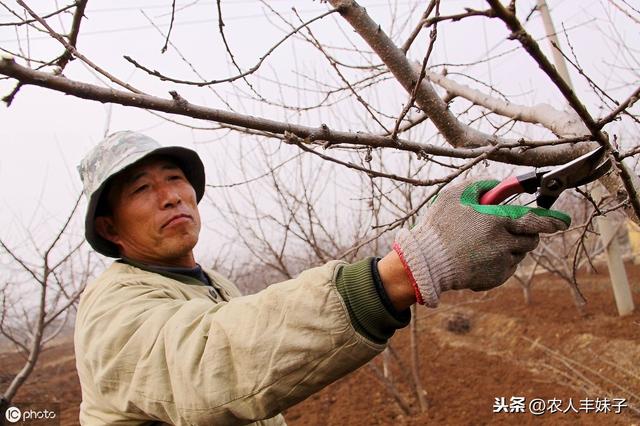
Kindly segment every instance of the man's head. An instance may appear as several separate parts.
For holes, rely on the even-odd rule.
[[[192,250],[197,241],[200,228],[200,221],[197,204],[204,194],[204,166],[195,151],[180,147],[162,147],[155,141],[143,135],[132,132],[119,132],[109,136],[94,148],[84,159],[78,169],[84,184],[84,191],[89,201],[85,225],[85,233],[88,241],[95,250],[107,256],[116,257],[125,256],[142,262],[172,266],[186,266],[193,261]]]

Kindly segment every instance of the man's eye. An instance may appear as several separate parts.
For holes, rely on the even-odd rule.
[[[144,191],[148,188],[148,184],[147,186],[146,184],[136,188],[133,192],[135,194],[140,193]]]
[[[181,180],[182,178],[182,176],[180,175],[171,175],[169,178],[169,180]]]

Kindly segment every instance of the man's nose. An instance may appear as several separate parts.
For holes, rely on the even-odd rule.
[[[163,185],[160,190],[160,201],[163,208],[170,208],[174,207],[179,204],[180,204],[182,199],[178,190],[174,187],[170,185]]]

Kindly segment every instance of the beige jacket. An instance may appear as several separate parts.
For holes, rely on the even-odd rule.
[[[305,271],[297,278],[273,285],[254,295],[242,296],[233,284],[215,272],[207,272],[217,291],[194,280],[189,284],[115,261],[81,296],[74,335],[77,367],[82,389],[80,421],[84,425],[149,425],[153,421],[178,425],[219,425],[255,423],[261,425],[284,425],[284,419],[278,413],[367,362],[385,348],[356,333],[352,325],[346,307],[335,286],[335,277],[341,263],[334,261],[323,266]]]

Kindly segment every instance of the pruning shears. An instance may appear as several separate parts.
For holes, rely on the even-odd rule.
[[[605,175],[611,167],[611,160],[605,157],[605,147],[600,147],[563,165],[547,170],[537,170],[524,174],[510,177],[504,180],[495,187],[481,196],[480,204],[487,205],[493,205],[500,204],[509,197],[526,192],[530,194],[537,193],[536,200],[538,206],[549,209],[564,190],[577,187],[593,181]]]

